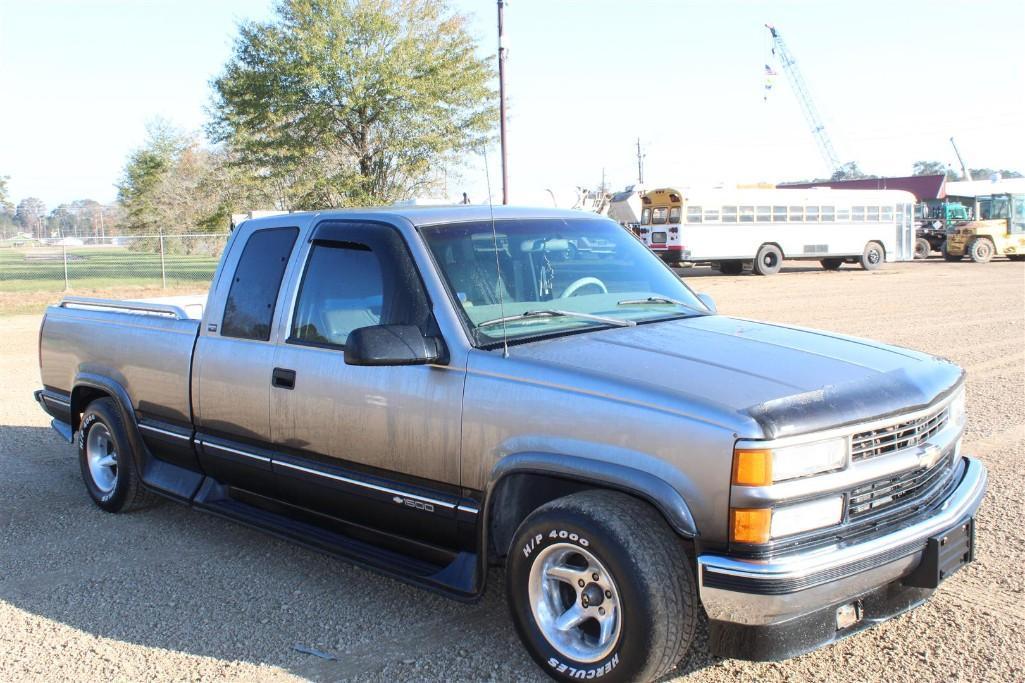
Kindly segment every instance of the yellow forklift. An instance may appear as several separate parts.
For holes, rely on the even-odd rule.
[[[1003,255],[1014,261],[1025,261],[1025,194],[996,194],[978,197],[976,214],[978,219],[951,229],[943,246],[943,256],[948,261],[961,261],[967,254],[975,263],[986,263],[996,256]]]

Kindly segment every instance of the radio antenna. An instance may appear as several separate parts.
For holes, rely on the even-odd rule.
[[[486,143],[481,145],[484,159],[490,218],[493,236],[493,245],[496,265],[497,283],[497,292],[500,308],[500,316],[502,320],[502,326],[503,358],[508,358],[509,354],[504,303],[504,286],[498,250],[497,231],[493,205]]]

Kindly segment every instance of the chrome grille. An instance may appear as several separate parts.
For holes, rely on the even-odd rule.
[[[946,426],[949,413],[948,408],[945,406],[939,410],[921,417],[873,430],[854,434],[852,441],[852,461],[855,462],[883,455],[919,445],[923,443]]]
[[[858,487],[850,491],[848,499],[848,520],[855,520],[899,504],[910,502],[920,497],[926,498],[929,493],[947,479],[946,475],[951,472],[953,449],[946,453],[930,467],[924,467],[908,472],[882,478]]]

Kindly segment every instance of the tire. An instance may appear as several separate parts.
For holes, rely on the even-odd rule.
[[[668,672],[686,655],[694,636],[699,611],[693,572],[681,541],[652,507],[624,493],[588,490],[550,502],[534,511],[518,528],[506,561],[507,596],[516,629],[525,647],[544,672],[556,680],[565,681],[600,677],[604,681],[654,680]],[[573,609],[591,615],[574,626],[560,630],[556,621]],[[563,568],[558,579],[543,569],[547,566]],[[608,633],[603,634],[601,623],[607,624]],[[604,609],[604,621],[597,619]]]
[[[992,259],[995,252],[995,248],[993,244],[989,239],[983,238],[975,238],[968,246],[967,251],[972,261],[976,263],[987,263]]]
[[[753,270],[756,274],[766,276],[776,274],[781,268],[783,257],[781,250],[776,245],[766,244],[761,246],[757,254],[753,263]]]
[[[914,255],[914,259],[919,260],[923,260],[928,258],[932,250],[930,242],[924,238],[917,238],[915,244]]]
[[[838,271],[842,266],[845,260],[838,258],[826,258],[820,260],[820,264],[823,269],[829,271]]]
[[[78,437],[79,460],[81,472],[87,491],[95,504],[103,510],[111,513],[126,512],[147,506],[155,500],[152,494],[145,490],[138,473],[135,456],[122,421],[117,404],[110,397],[92,401],[84,411]]]
[[[743,261],[735,260],[723,261],[718,264],[718,270],[725,275],[739,275],[743,273],[744,267]]]
[[[877,270],[885,260],[885,253],[883,247],[877,242],[869,242],[866,246],[862,256],[858,262],[864,270],[871,271]]]
[[[957,262],[963,260],[964,254],[957,255],[953,254],[949,254],[947,250],[947,245],[945,241],[941,248],[941,253],[945,261],[950,262]]]

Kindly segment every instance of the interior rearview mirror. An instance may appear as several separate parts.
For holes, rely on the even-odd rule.
[[[698,293],[697,296],[700,301],[713,313],[717,313],[717,307],[713,298],[709,294],[703,293]]]
[[[393,366],[427,364],[438,362],[441,357],[442,344],[438,339],[425,336],[417,326],[409,325],[376,325],[355,329],[348,335],[344,351],[345,364],[361,366]]]

